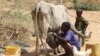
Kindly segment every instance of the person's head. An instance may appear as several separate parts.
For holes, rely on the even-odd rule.
[[[62,22],[61,31],[65,32],[69,30],[70,28],[70,23],[68,22],[64,22],[63,24]]]
[[[83,11],[81,10],[83,9],[79,9],[77,10],[76,11],[77,17],[81,17]]]

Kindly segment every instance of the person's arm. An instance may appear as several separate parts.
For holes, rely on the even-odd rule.
[[[66,40],[62,37],[59,36],[55,33],[53,33],[54,36],[58,38],[62,43],[63,41],[63,44],[67,44],[69,48],[72,47],[72,43],[68,40]]]
[[[65,43],[66,41],[64,38],[59,36],[55,33],[52,34],[59,39],[61,41]]]
[[[77,30],[78,26],[79,20],[77,18],[76,16],[76,18],[75,25],[74,25]]]
[[[59,36],[55,33],[53,35],[59,39],[60,41],[65,42],[69,42],[67,43],[72,44],[69,40],[65,39],[64,38]]]
[[[75,26],[70,23],[71,27],[71,30],[75,33],[81,36],[81,37],[85,37],[86,36],[77,30],[75,29],[77,28],[73,27]]]

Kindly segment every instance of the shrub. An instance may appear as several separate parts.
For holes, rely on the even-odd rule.
[[[76,8],[78,9],[79,8],[86,10],[100,10],[100,8],[99,4],[96,4],[88,2],[80,2],[76,4]]]

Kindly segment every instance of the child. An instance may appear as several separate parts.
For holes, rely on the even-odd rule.
[[[80,9],[79,8],[76,12],[77,16],[76,19],[75,26],[77,30],[83,32],[81,33],[85,34],[86,29],[88,25],[89,24],[87,20],[85,20],[82,16],[83,11]],[[82,38],[82,47],[84,44],[84,38]],[[79,39],[80,41],[80,36]]]

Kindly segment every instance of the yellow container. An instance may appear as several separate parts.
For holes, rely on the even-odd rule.
[[[100,45],[98,44],[86,44],[86,49],[91,48],[92,50],[92,54],[89,56],[100,56]]]
[[[8,56],[22,56],[20,55],[21,51],[21,48],[17,46],[7,46],[6,49],[5,55]]]

